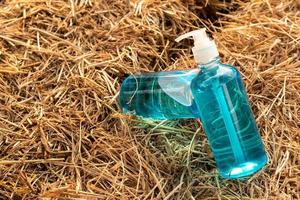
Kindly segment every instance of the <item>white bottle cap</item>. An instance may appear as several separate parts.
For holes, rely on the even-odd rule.
[[[197,30],[186,33],[182,35],[175,39],[176,43],[186,38],[193,37],[194,42],[194,46],[192,49],[193,54],[197,64],[204,64],[208,63],[214,59],[215,58],[219,56],[219,54],[215,43],[214,40],[210,40],[206,33],[206,29],[202,27],[202,29]]]

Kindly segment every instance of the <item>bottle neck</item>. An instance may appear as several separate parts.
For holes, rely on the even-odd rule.
[[[198,64],[199,68],[202,70],[210,70],[218,67],[218,65],[220,62],[220,57],[218,57],[220,56],[216,57],[209,62],[207,63],[202,63]]]

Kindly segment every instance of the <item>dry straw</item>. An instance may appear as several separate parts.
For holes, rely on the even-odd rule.
[[[299,1],[282,0],[258,0],[226,3],[222,1],[145,0],[135,1],[119,0],[85,1],[5,0],[0,3],[0,199],[144,199],[300,199],[300,61],[300,22]],[[166,121],[162,122],[144,121],[121,114],[117,104],[118,89],[126,74],[177,69],[189,69],[195,67],[189,47],[190,42],[175,45],[174,38],[178,35],[200,27],[207,27],[217,42],[223,61],[237,66],[242,73],[250,99],[270,160],[266,168],[248,180],[234,181],[222,179],[218,176],[210,150],[199,121]]]

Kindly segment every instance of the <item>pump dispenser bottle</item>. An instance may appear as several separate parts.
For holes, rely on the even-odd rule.
[[[177,42],[186,38],[193,37],[194,41],[194,46],[192,50],[195,59],[198,64],[200,70],[191,73],[184,71],[165,72],[159,82],[160,74],[157,73],[150,75],[148,79],[146,74],[138,77],[129,77],[122,85],[120,93],[120,100],[123,110],[131,110],[140,115],[158,119],[200,118],[209,141],[220,175],[226,178],[239,178],[251,175],[263,167],[267,162],[267,156],[260,136],[255,121],[241,78],[240,73],[233,66],[220,63],[219,55],[214,41],[209,39],[204,28],[184,34],[176,39]],[[168,73],[175,77],[167,82]],[[165,87],[169,90],[161,89]]]
[[[241,78],[240,73],[233,66],[221,64],[216,46],[213,40],[210,40],[205,33],[205,29],[190,32],[179,37],[176,41],[193,36],[194,42],[194,46],[192,49],[195,59],[199,65],[200,71],[196,77],[191,81],[191,89],[204,129],[209,141],[218,168],[221,175],[226,178],[238,178],[250,175],[263,167],[267,162],[267,156],[260,136],[256,124]]]

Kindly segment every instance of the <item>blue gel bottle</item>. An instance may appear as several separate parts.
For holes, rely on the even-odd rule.
[[[191,82],[198,73],[200,69],[194,69],[196,70],[182,71],[159,72],[136,75],[131,75],[124,80],[121,86],[119,98],[119,102],[124,113],[135,115],[156,120],[175,119],[180,119],[195,118],[199,114],[194,100],[192,94],[190,86]]]
[[[182,35],[176,39],[177,43],[181,40],[192,36],[194,40],[194,46],[192,49],[195,59],[199,66],[199,69],[190,71],[183,71],[163,72],[129,76],[122,84],[119,98],[120,104],[124,112],[138,115],[143,117],[155,119],[169,119],[200,118],[201,120],[216,162],[219,173],[222,177],[232,179],[240,178],[251,175],[261,169],[268,161],[266,153],[260,136],[255,121],[239,72],[233,66],[221,64],[215,43],[206,36],[205,29],[201,29]]]
[[[214,41],[209,39],[206,34],[205,29],[201,29],[184,34],[175,40],[178,41],[192,36],[194,40],[194,46],[192,50],[196,61],[199,65],[200,71],[196,77],[192,80],[191,85],[192,94],[194,98],[201,120],[221,176],[226,178],[233,179],[248,176],[258,171],[267,163],[268,159],[249,103],[248,98],[243,85],[240,74],[233,66],[220,63],[219,55]]]

